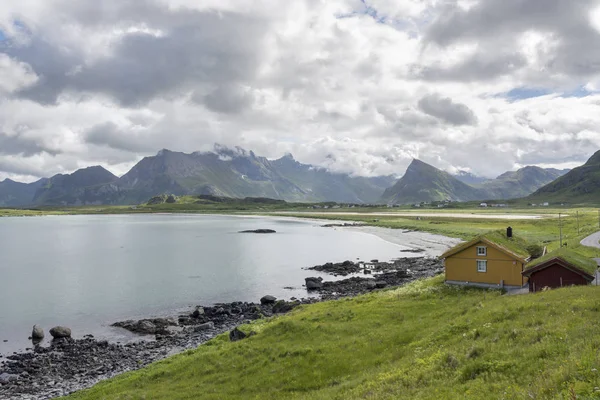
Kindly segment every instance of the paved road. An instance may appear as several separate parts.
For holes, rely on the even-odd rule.
[[[600,248],[600,232],[597,232],[585,238],[580,242],[583,246]]]
[[[600,248],[600,232],[597,232],[585,238],[580,242],[583,246]],[[596,278],[592,284],[597,284],[600,280],[600,271],[596,271]],[[595,260],[598,264],[600,267],[600,258],[596,258]]]

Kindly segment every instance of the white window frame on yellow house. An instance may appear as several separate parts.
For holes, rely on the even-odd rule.
[[[477,246],[477,256],[487,256],[487,248],[484,246]],[[479,251],[482,250],[482,252]]]
[[[486,273],[487,271],[487,260],[476,260],[477,270],[477,272],[482,273]],[[483,271],[480,267],[480,263],[484,266]]]

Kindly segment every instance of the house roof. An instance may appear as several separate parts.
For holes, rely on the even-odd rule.
[[[533,269],[538,270],[544,268],[552,264],[547,262],[558,258],[576,269],[593,276],[598,268],[598,264],[592,259],[575,252],[562,248],[561,249],[554,251],[532,261],[525,266],[523,273],[528,275],[534,272]]]
[[[450,249],[440,256],[440,258],[446,258],[455,254],[476,244],[476,243],[483,242],[490,245],[507,254],[523,262],[526,262],[530,256],[527,247],[528,243],[523,239],[514,235],[510,238],[506,237],[505,231],[501,230],[489,232],[476,237],[470,241],[458,245]]]

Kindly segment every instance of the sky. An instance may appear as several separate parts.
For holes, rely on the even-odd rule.
[[[120,176],[143,157],[156,154],[162,148],[183,152],[210,151],[216,144],[242,147],[272,159],[291,152],[298,161],[356,175],[401,175],[414,157],[451,172],[465,170],[488,178],[527,165],[568,168],[579,165],[600,148],[600,1],[587,0],[212,0],[22,0],[0,2],[0,178],[28,181],[99,164]]]

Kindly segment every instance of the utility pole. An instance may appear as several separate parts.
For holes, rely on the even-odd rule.
[[[561,217],[561,213],[559,213],[559,234],[560,248],[562,248],[562,226]]]

